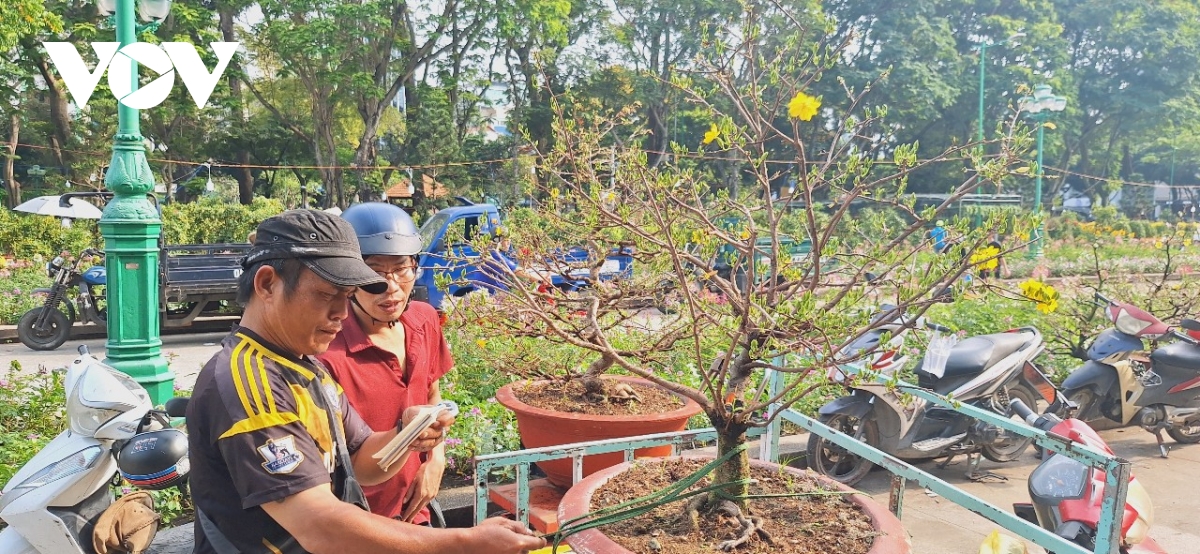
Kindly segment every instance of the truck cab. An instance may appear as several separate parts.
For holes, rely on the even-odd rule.
[[[414,286],[412,295],[414,299],[426,301],[440,311],[446,296],[461,296],[477,288],[467,276],[476,269],[485,253],[477,251],[475,244],[481,235],[491,235],[501,223],[498,208],[490,204],[471,204],[442,209],[421,226],[420,231],[425,248],[419,259],[419,266],[422,270]],[[437,279],[449,279],[449,287],[442,291],[436,283]]]

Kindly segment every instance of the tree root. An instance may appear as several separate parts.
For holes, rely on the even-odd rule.
[[[735,539],[724,541],[718,545],[718,549],[725,552],[729,552],[746,543],[757,534],[769,544],[774,544],[770,534],[763,527],[763,518],[755,516],[745,516],[736,504],[725,499],[716,507],[716,512],[736,520],[740,526],[739,536]]]
[[[686,529],[686,533],[696,532],[699,528],[699,511],[705,500],[704,496],[697,496],[688,501],[685,507],[684,512],[680,515],[680,519]]]

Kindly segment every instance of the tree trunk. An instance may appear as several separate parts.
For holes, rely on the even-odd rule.
[[[750,474],[749,453],[744,449],[716,468],[713,477],[714,484],[732,482],[749,478]],[[733,450],[745,444],[747,440],[745,426],[726,421],[717,422],[720,418],[712,418],[718,433],[717,456],[721,457]],[[721,492],[731,496],[741,497],[741,500],[732,500],[748,516],[746,496],[749,492],[749,484],[742,484],[723,488]],[[722,498],[713,493],[709,499],[709,504],[714,506],[714,501]]]
[[[248,148],[239,148],[235,158],[239,167],[234,169],[234,177],[238,181],[239,197],[240,204],[249,205],[253,199],[253,174],[248,166],[250,161],[250,154]],[[244,129],[248,120],[248,113],[245,107],[240,70],[226,71],[226,77],[237,112],[235,119],[241,122]],[[237,38],[234,31],[234,14],[232,6],[223,6],[219,14],[219,24],[223,39],[227,42],[236,42]],[[230,64],[238,64],[236,55]]]
[[[24,49],[34,57],[40,74],[46,84],[46,90],[49,95],[47,102],[50,108],[53,133],[50,139],[55,160],[64,172],[64,177],[70,178],[70,166],[63,151],[70,145],[71,129],[71,119],[67,94],[65,90],[65,86],[58,77],[56,72],[51,69],[48,59],[44,55],[38,54],[36,46],[28,46]]]
[[[10,137],[7,145],[9,151],[4,163],[3,177],[7,190],[7,204],[10,209],[16,207],[21,201],[21,188],[19,183],[15,180],[14,169],[20,126],[20,118],[16,112],[11,115],[11,122]]]

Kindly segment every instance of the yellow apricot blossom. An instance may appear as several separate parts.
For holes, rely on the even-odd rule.
[[[808,95],[803,92],[797,92],[795,96],[788,102],[788,113],[789,117],[806,121],[810,121],[816,114],[821,104],[821,99]]]
[[[1030,279],[1019,285],[1023,296],[1030,300],[1036,302],[1036,308],[1043,313],[1049,314],[1055,311],[1058,305],[1059,294],[1053,287],[1038,280]]]
[[[710,144],[720,136],[720,132],[716,124],[712,123],[709,130],[705,133],[702,142],[704,144]]]

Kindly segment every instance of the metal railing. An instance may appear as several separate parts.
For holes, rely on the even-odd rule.
[[[750,430],[749,436],[762,436],[759,458],[777,462],[782,421],[793,423],[879,465],[893,474],[889,508],[898,518],[902,517],[904,489],[910,480],[1042,547],[1061,554],[1117,554],[1120,544],[1120,528],[1131,472],[1129,461],[1053,435],[990,411],[949,399],[930,391],[899,381],[890,381],[879,375],[880,382],[890,382],[900,390],[1033,440],[1037,445],[1106,472],[1106,482],[1101,518],[1098,525],[1094,550],[1088,550],[905,462],[791,409],[782,410],[766,428]],[[674,455],[685,445],[716,440],[716,431],[711,428],[588,442],[479,456],[475,457],[476,523],[487,517],[489,474],[496,469],[516,466],[516,517],[525,524],[529,521],[529,463],[572,458],[573,484],[582,478],[583,456],[624,451],[625,461],[632,461],[636,449],[670,445]],[[777,391],[783,377],[776,373],[772,378],[772,388]]]

